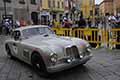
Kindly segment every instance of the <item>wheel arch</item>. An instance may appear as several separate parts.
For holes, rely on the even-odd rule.
[[[36,51],[32,51],[31,56],[31,61],[30,59],[32,65],[32,57],[34,54],[38,54],[44,63],[45,65],[45,62],[41,54],[39,53],[41,52]]]
[[[44,65],[45,70],[47,70],[47,66],[45,61],[43,57],[40,53],[41,52],[35,51],[34,50],[31,54],[31,66],[32,64],[32,57],[34,54],[38,54],[40,58],[41,63]]]

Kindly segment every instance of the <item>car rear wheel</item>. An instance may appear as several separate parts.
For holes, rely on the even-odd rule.
[[[5,50],[6,48],[7,55],[9,58],[13,58],[13,56],[10,49],[8,45],[6,45]]]
[[[44,62],[40,54],[38,53],[33,53],[33,55],[31,57],[31,62],[33,67],[37,72],[43,76],[48,75],[48,73]]]

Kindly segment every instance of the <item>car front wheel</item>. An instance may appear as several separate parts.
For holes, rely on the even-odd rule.
[[[48,74],[46,67],[42,58],[40,54],[38,53],[33,53],[33,55],[31,57],[31,62],[33,67],[38,73],[43,75],[43,76]]]

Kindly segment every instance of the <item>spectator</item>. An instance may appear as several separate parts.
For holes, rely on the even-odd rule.
[[[22,27],[27,25],[25,20],[23,19],[25,18],[21,18],[20,21],[20,26],[22,26]]]
[[[86,27],[86,21],[81,15],[78,22],[78,27],[82,28]]]
[[[92,26],[92,22],[90,18],[88,18],[87,21],[88,27],[91,28]]]
[[[117,22],[116,20],[116,27],[119,28],[120,26],[120,16],[118,14],[116,17]]]
[[[19,28],[20,27],[20,23],[17,19],[14,24],[15,28]]]
[[[5,19],[3,22],[3,23],[5,34],[8,34],[6,35],[10,34],[11,24],[10,26],[9,19]]]
[[[117,20],[115,16],[113,14],[108,17],[110,27],[113,28],[115,28]]]
[[[51,29],[53,26],[53,21],[51,20],[49,20],[49,24],[48,24]]]
[[[71,22],[68,22],[70,21],[66,18],[64,18],[63,23],[63,27],[66,28],[70,28],[71,26]]]
[[[32,20],[28,20],[27,23],[27,25],[36,25],[32,23],[34,22]]]
[[[95,27],[99,27],[99,22],[100,24],[99,18],[95,18]]]
[[[106,31],[108,20],[108,16],[103,16],[102,19],[101,24],[102,22],[103,29],[105,29]]]

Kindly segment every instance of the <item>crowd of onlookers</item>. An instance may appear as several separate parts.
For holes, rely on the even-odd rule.
[[[100,28],[99,27],[104,29],[111,28],[115,28],[120,27],[120,15],[115,15],[117,16],[111,15],[106,15],[108,16],[100,17],[95,17],[94,19],[90,17],[86,18],[82,17],[84,16],[79,16],[78,19],[72,20],[69,18],[64,16],[62,19],[63,20],[58,21],[55,19],[47,21],[49,22],[45,25],[48,25],[50,27],[56,27],[71,28],[75,28],[73,27],[80,28],[87,28],[85,27],[90,28],[94,28],[92,27],[96,28]],[[21,27],[21,26],[23,27],[27,25],[30,25],[35,24],[31,21],[25,21],[24,18],[22,18],[19,20],[14,21],[10,19],[6,19],[8,18],[4,19],[3,19],[0,25],[0,34],[2,33],[6,34],[10,34],[11,30],[15,28]]]
[[[67,17],[63,17],[62,21],[60,22],[55,19],[51,20],[50,19],[50,23],[49,26],[52,27],[57,27],[70,28],[76,27],[79,28],[92,27],[93,22],[91,18],[90,17],[86,19],[82,16],[78,17],[78,19],[73,20]]]
[[[69,28],[73,27],[71,28],[75,27],[80,28],[87,28],[85,27],[90,28],[100,28],[98,27],[106,29],[107,28],[112,27],[110,28],[115,28],[120,27],[120,15],[116,15],[116,16],[111,14],[111,15],[104,16],[100,17],[90,18],[92,17],[85,18],[82,16],[81,16],[76,20],[72,20],[66,17],[63,18],[62,22],[58,22],[55,18],[55,20],[50,21],[50,25],[48,26],[53,27],[58,27]]]

